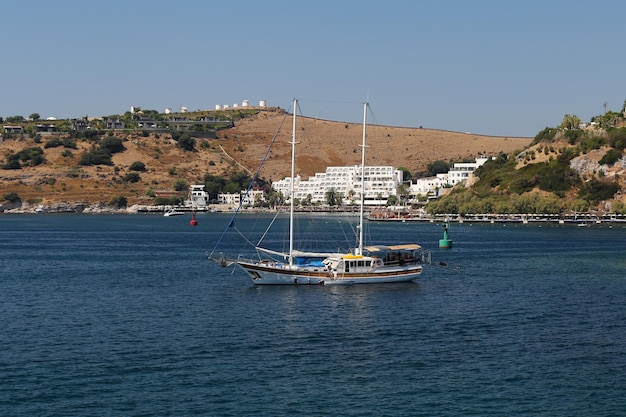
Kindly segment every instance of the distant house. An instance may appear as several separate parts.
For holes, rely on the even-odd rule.
[[[489,158],[485,157],[480,157],[475,159],[475,162],[469,163],[455,163],[448,173],[448,180],[450,185],[455,185],[462,182],[466,181],[469,177],[476,169],[484,164]]]
[[[241,191],[241,200],[243,206],[254,206],[257,201],[265,201],[264,196],[264,192],[260,189],[256,188],[248,191],[247,197],[246,195],[246,191]]]
[[[221,193],[217,195],[218,199],[219,204],[226,204],[234,206],[238,206],[241,200],[241,194],[239,193]]]
[[[121,118],[110,118],[108,117],[104,119],[104,124],[107,130],[108,129],[122,129],[126,128]]]
[[[490,159],[486,157],[480,157],[475,159],[475,162],[467,163],[455,163],[447,173],[441,173],[433,177],[420,178],[410,185],[409,190],[411,195],[426,194],[442,189],[447,186],[453,186],[457,184],[465,182],[475,170]]]
[[[25,131],[24,130],[23,126],[15,125],[16,126],[10,125],[4,125],[3,128],[4,129],[6,133],[22,133]]]
[[[38,124],[37,123],[36,128],[38,132],[46,133],[50,133],[57,132],[58,130],[56,124],[52,123],[46,123],[44,124]]]
[[[91,126],[90,122],[85,119],[72,119],[71,124],[72,122],[72,129],[75,131],[83,131],[90,130]]]
[[[203,208],[207,208],[209,200],[209,195],[206,191],[205,186],[206,185],[203,184],[199,185],[191,185],[190,190],[190,195],[191,199],[190,203],[192,207]]]
[[[424,195],[444,187],[449,184],[448,177],[448,173],[443,173],[435,175],[437,176],[420,178],[410,185],[409,190],[410,195]]]

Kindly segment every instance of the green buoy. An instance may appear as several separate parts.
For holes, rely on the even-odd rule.
[[[439,239],[439,248],[445,249],[449,249],[452,248],[452,240],[449,239],[448,234],[448,224],[444,224],[444,234],[443,239]]]

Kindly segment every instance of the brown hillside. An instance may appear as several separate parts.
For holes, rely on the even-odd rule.
[[[0,164],[6,163],[6,154],[35,146],[45,149],[46,164],[34,167],[24,167],[18,170],[0,170],[0,197],[10,192],[16,192],[23,201],[40,201],[44,204],[60,202],[107,203],[113,196],[124,195],[130,204],[151,204],[151,200],[146,194],[147,189],[171,191],[174,181],[181,178],[191,183],[201,182],[205,174],[224,174],[236,165],[252,172],[257,169],[280,125],[284,122],[273,149],[261,173],[265,179],[277,180],[290,173],[292,117],[275,112],[266,112],[238,121],[233,128],[220,131],[216,140],[197,139],[197,153],[180,150],[168,134],[154,134],[144,138],[139,132],[125,133],[116,131],[115,136],[124,138],[125,152],[113,155],[114,166],[80,166],[78,162],[82,153],[91,149],[92,143],[85,141],[77,141],[78,149],[71,149],[72,157],[63,156],[64,147],[44,148],[51,136],[44,136],[41,144],[37,144],[25,134],[17,138],[5,138],[0,144]],[[427,164],[435,160],[458,161],[475,157],[480,154],[491,155],[521,149],[530,144],[533,138],[494,137],[426,129],[379,126],[368,126],[367,164],[403,166],[413,172],[425,170]],[[305,178],[332,166],[360,164],[360,144],[362,140],[361,125],[302,117],[297,121],[297,155],[298,173]],[[135,184],[122,181],[132,163],[137,161],[144,162],[147,172],[140,172],[141,181]]]
[[[533,138],[496,137],[437,130],[369,125],[367,129],[367,164],[401,166],[408,168],[411,172],[425,171],[427,164],[436,160],[459,161],[476,157],[480,154],[495,155],[501,152],[509,153],[523,148],[531,143]],[[292,117],[274,113],[263,113],[253,118],[243,120],[234,127],[219,133],[220,143],[226,152],[251,171],[256,170],[272,138],[284,119],[284,122],[270,158],[266,163],[261,175],[274,180],[289,175],[291,151]],[[298,173],[305,178],[325,170],[327,166],[335,166],[359,164],[361,159],[362,128],[360,124],[337,122],[304,117],[298,117],[296,130],[298,146],[296,150]]]

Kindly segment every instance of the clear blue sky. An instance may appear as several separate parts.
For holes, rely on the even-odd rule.
[[[369,100],[373,112],[372,123],[411,127],[424,127],[502,136],[533,136],[547,126],[558,126],[565,114],[575,114],[585,121],[607,110],[620,111],[626,98],[626,1],[535,0],[519,1],[491,0],[317,1],[217,1],[201,0],[175,1],[1,0],[0,5],[0,31],[2,38],[0,117],[35,114],[60,118],[122,114],[133,106],[162,111],[166,108],[212,109],[218,104],[266,101],[268,105],[288,108],[293,97],[299,98],[303,115],[341,121],[361,121],[361,102]]]

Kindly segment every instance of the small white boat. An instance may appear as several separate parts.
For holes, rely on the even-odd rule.
[[[170,209],[164,213],[164,217],[181,216],[185,214],[184,212],[175,210],[176,209]]]

